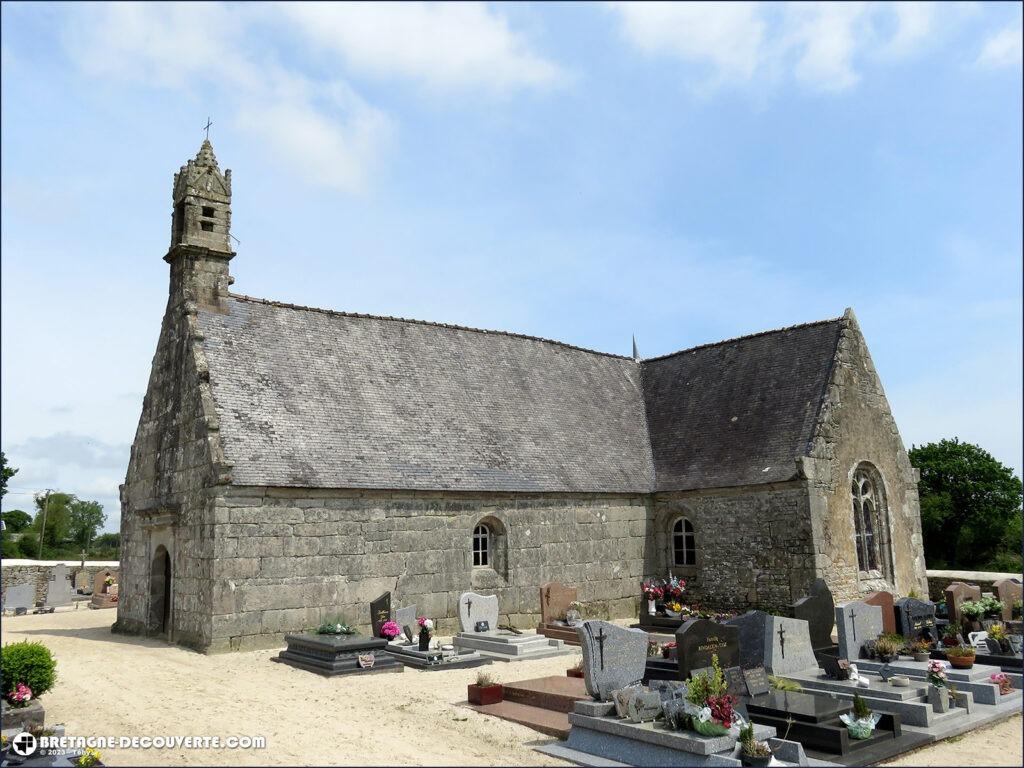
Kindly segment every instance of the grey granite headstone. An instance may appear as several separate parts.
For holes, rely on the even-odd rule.
[[[643,630],[623,628],[605,621],[591,620],[584,622],[578,629],[583,655],[584,678],[587,692],[596,699],[603,701],[609,700],[613,691],[638,683],[643,679],[646,667],[648,636]]]
[[[855,663],[860,658],[861,648],[866,642],[875,640],[883,631],[882,607],[857,601],[836,606],[836,623],[838,634],[838,655]]]
[[[417,622],[417,609],[416,605],[408,606],[395,609],[395,620],[408,641],[412,642],[419,629]]]
[[[68,605],[72,602],[73,593],[67,567],[62,563],[55,566],[51,571],[48,577],[45,605],[49,607],[54,607]]]
[[[766,650],[765,669],[775,675],[783,675],[803,670],[816,669],[818,665],[811,642],[807,621],[772,615],[766,625],[765,646]]]
[[[812,646],[816,651],[832,647],[831,635],[835,620],[835,604],[832,594],[824,580],[819,578],[812,585],[808,596],[797,601],[793,607],[793,614],[795,618],[808,621]]]
[[[28,609],[33,607],[35,603],[35,585],[30,583],[9,586],[4,594],[4,610]]]
[[[726,620],[726,624],[737,627],[739,631],[740,665],[744,670],[764,666],[766,657],[765,639],[766,635],[766,626],[771,615],[763,611],[753,610],[739,616]]]
[[[461,632],[472,633],[478,631],[476,628],[480,622],[487,622],[488,631],[496,631],[499,617],[499,601],[497,595],[485,596],[471,592],[467,592],[460,595],[458,608]]]

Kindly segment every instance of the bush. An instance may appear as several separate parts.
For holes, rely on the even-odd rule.
[[[18,541],[13,540],[6,536],[5,535],[0,544],[0,554],[3,558],[14,559],[21,558],[22,556]]]
[[[31,689],[33,696],[37,698],[51,689],[56,681],[56,663],[49,649],[43,643],[23,641],[5,645],[0,650],[0,670],[6,695],[18,683],[24,683]]]
[[[37,558],[39,553],[39,541],[38,536],[33,532],[29,531],[22,534],[17,543],[22,557],[25,558]]]

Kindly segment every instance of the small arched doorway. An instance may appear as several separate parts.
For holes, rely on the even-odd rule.
[[[150,628],[155,635],[168,636],[170,625],[171,593],[171,564],[169,551],[161,544],[155,551],[151,569],[150,594]]]

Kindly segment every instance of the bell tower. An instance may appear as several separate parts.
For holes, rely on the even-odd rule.
[[[232,281],[227,264],[235,255],[230,246],[231,202],[231,169],[221,172],[208,137],[194,159],[190,159],[175,175],[172,196],[173,208],[170,249],[164,258],[171,266],[171,293],[209,308],[217,308]]]

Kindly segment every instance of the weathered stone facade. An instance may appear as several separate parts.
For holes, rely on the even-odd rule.
[[[580,599],[612,618],[637,614],[641,578],[673,572],[687,579],[690,599],[712,607],[779,609],[794,602],[821,576],[841,600],[881,587],[900,594],[926,590],[915,479],[854,316],[741,338],[643,362],[530,337],[275,304],[230,293],[230,171],[221,175],[209,143],[175,178],[168,303],[122,495],[121,597],[115,630],[156,635],[209,652],[279,645],[284,633],[308,628],[333,615],[367,626],[369,601],[386,590],[453,631],[459,594],[468,590],[499,595],[502,616],[519,627],[537,623],[539,585],[553,580],[578,586]],[[854,470],[867,465],[884,489],[883,565],[876,574],[860,572],[849,489]],[[674,567],[671,526],[682,515],[694,526],[696,563]],[[489,562],[474,565],[473,531],[483,523],[490,534]]]

